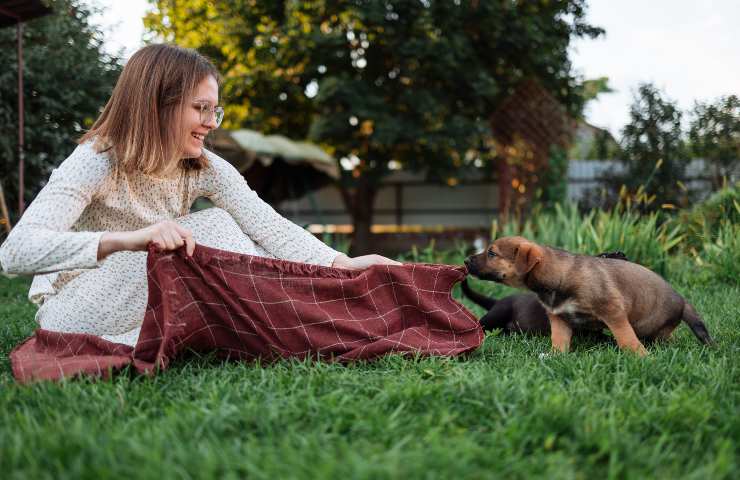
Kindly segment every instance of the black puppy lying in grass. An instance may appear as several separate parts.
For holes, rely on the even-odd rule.
[[[498,300],[475,291],[470,288],[466,278],[461,284],[463,294],[476,304],[488,311],[480,320],[480,324],[485,331],[500,329],[503,334],[516,333],[528,333],[538,335],[550,335],[550,325],[545,308],[543,307],[535,293],[524,293],[511,295]],[[619,251],[601,253],[596,257],[628,260],[625,254]]]

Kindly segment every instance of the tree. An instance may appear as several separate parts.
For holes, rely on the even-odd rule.
[[[92,11],[76,0],[57,0],[50,3],[55,13],[26,23],[23,30],[24,55],[25,151],[25,200],[30,202],[42,187],[53,168],[61,163],[75,147],[75,140],[81,136],[84,128],[91,126],[110,94],[121,67],[117,57],[107,55],[102,52],[102,33],[88,22]],[[16,33],[14,28],[0,29],[0,62],[4,67],[0,72],[0,117],[5,135],[0,136],[0,162],[1,180],[13,221],[17,218],[18,190],[17,127],[18,123]]]
[[[689,130],[689,136],[692,151],[695,155],[704,159],[710,167],[713,187],[717,189],[721,188],[724,180],[740,166],[740,98],[734,95],[717,98],[713,103],[705,102],[696,102],[692,112]]]
[[[427,0],[418,1],[316,0],[310,2],[262,0],[227,0],[216,2],[193,0],[158,0],[144,22],[159,37],[199,50],[214,60],[224,76],[223,96],[227,99],[227,127],[243,127],[307,138],[325,145],[341,163],[345,173],[339,186],[355,227],[353,253],[369,250],[374,200],[382,178],[391,172],[391,165],[425,173],[428,178],[453,184],[482,162],[489,164],[495,156],[484,140],[489,132],[488,117],[524,78],[534,76],[576,116],[583,105],[582,91],[571,70],[567,49],[572,36],[595,36],[603,32],[585,23],[585,0],[523,2]]]
[[[650,209],[666,204],[686,206],[687,198],[681,182],[685,179],[685,168],[689,160],[688,152],[686,148],[681,127],[682,113],[675,102],[664,98],[659,90],[653,84],[640,84],[630,111],[630,121],[624,128],[622,134],[623,159],[626,169],[626,174],[617,179],[634,192],[642,185],[648,194],[656,196],[650,204]]]

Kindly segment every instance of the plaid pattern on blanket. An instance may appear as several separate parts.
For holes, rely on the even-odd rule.
[[[452,356],[476,349],[482,343],[484,335],[475,317],[450,296],[451,287],[465,276],[466,268],[431,264],[407,264],[400,266],[374,266],[360,272],[239,254],[198,245],[193,256],[188,258],[183,249],[165,253],[151,244],[147,261],[149,298],[141,332],[136,347],[112,343],[92,335],[51,332],[40,329],[11,353],[13,372],[19,383],[39,379],[57,379],[83,374],[107,377],[113,371],[130,364],[138,373],[150,373],[167,367],[172,358],[185,351],[215,352],[220,356],[232,359],[270,361],[290,357],[345,361],[374,358],[391,353],[413,353]]]

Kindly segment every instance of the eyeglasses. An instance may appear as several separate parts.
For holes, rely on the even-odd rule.
[[[224,108],[220,106],[212,106],[207,103],[200,103],[194,105],[198,108],[200,112],[200,120],[201,124],[205,124],[209,122],[212,117],[215,119],[216,128],[218,128],[222,122],[224,115]]]

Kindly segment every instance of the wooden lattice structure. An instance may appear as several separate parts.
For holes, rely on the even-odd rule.
[[[535,79],[528,79],[520,84],[515,90],[499,107],[490,118],[492,133],[498,154],[499,202],[499,209],[502,219],[506,219],[512,209],[520,211],[522,207],[528,204],[541,181],[544,170],[548,168],[550,153],[553,146],[568,148],[577,123],[568,114],[562,104]]]

